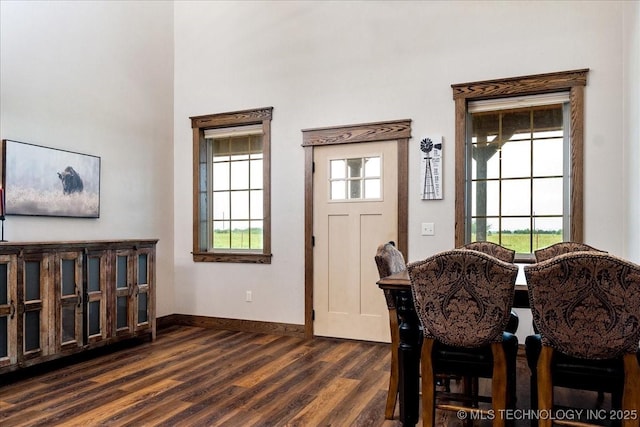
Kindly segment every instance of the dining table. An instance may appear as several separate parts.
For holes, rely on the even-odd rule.
[[[391,291],[396,304],[399,328],[399,343],[398,354],[399,376],[399,398],[400,420],[404,426],[414,426],[419,418],[419,396],[420,360],[422,333],[420,327],[420,322],[415,310],[411,288],[411,284],[407,269],[381,279],[376,283],[381,289]],[[530,308],[527,285],[523,284],[516,284],[513,304],[513,308]]]

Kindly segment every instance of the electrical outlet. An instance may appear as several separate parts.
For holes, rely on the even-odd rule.
[[[246,297],[245,301],[248,302],[252,302],[252,291],[246,291]]]
[[[421,234],[424,236],[431,236],[435,235],[435,228],[434,223],[422,223],[422,230]]]

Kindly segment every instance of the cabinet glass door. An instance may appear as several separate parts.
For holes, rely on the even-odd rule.
[[[87,339],[90,343],[99,341],[105,338],[110,334],[106,320],[106,295],[104,279],[106,272],[106,256],[98,253],[89,253],[86,259],[86,290],[87,300],[86,311]]]
[[[83,311],[82,302],[82,257],[81,253],[62,253],[58,255],[56,277],[56,283],[60,292],[59,307],[59,332],[57,337],[59,340],[59,348],[76,347],[82,345],[82,315]]]
[[[130,310],[131,286],[132,282],[130,279],[131,270],[129,264],[129,252],[117,252],[115,261],[116,295],[116,316],[115,320],[117,333],[126,332],[131,332],[132,319],[130,315]]]
[[[16,256],[0,256],[0,367],[3,366],[15,364],[17,360],[17,323],[16,319],[17,301],[16,291],[17,287],[16,278]]]
[[[45,312],[46,297],[42,294],[47,290],[46,270],[43,266],[44,261],[41,256],[34,259],[25,259],[23,266],[23,278],[22,289],[24,309],[22,331],[22,353],[26,357],[45,355],[48,345],[47,336],[41,333],[41,322],[46,321]]]
[[[149,319],[149,255],[143,252],[138,254],[137,259],[137,302],[136,325],[138,329],[142,326],[148,325]]]

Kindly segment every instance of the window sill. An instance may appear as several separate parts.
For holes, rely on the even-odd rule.
[[[193,252],[193,262],[215,262],[240,263],[272,264],[271,263],[272,254],[242,253],[222,253],[200,252]]]

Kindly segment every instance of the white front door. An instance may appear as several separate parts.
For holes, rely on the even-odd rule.
[[[398,211],[397,182],[398,177],[397,146],[396,141],[373,142],[323,146],[314,148],[314,218],[313,233],[315,242],[314,251],[314,308],[315,316],[314,331],[315,335],[383,342],[390,342],[388,312],[383,293],[375,284],[379,278],[374,258],[378,244],[397,239],[397,215]]]

